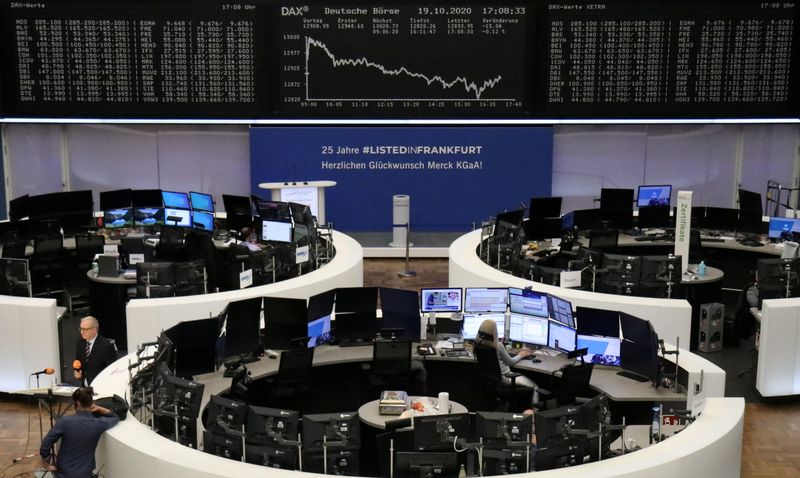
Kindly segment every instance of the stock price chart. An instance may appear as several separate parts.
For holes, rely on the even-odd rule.
[[[384,117],[389,116],[450,117],[521,116],[526,110],[526,73],[528,24],[533,9],[523,4],[363,4],[346,5],[288,4],[281,6],[279,23],[280,45],[278,62],[280,66],[279,113],[288,116],[313,116]]]

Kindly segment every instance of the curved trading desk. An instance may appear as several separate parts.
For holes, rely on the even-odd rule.
[[[190,296],[149,299],[132,299],[126,307],[127,325],[127,344],[132,351],[138,345],[150,341],[162,331],[184,321],[204,319],[218,315],[230,301],[266,296],[274,296],[306,299],[311,296],[338,287],[363,287],[363,249],[355,240],[334,230],[332,236],[336,254],[331,261],[318,269],[298,277],[270,284],[233,291]]]
[[[674,477],[678,472],[684,478],[705,478],[709,476],[739,476],[744,408],[743,398],[705,398],[703,411],[695,422],[679,434],[649,448],[605,461],[583,465],[579,468],[552,470],[527,476],[558,477],[572,477],[580,470],[581,476],[604,477],[631,477],[635,476]],[[97,467],[103,466],[106,473],[117,478],[137,478],[144,475],[153,478],[171,478],[175,476],[210,477],[226,477],[249,476],[280,478],[297,478],[302,472],[279,470],[228,460],[185,447],[159,435],[130,415],[126,420],[106,433],[101,441],[97,454]],[[93,384],[97,393],[104,396],[114,394],[125,396],[128,385],[128,361],[130,357],[125,357],[103,371]],[[356,347],[346,350],[335,347],[321,347],[315,357],[315,366],[370,359],[371,347]],[[223,379],[221,371],[198,378],[205,385],[204,402],[212,394],[221,392],[230,384],[230,379]],[[277,360],[264,359],[250,367],[256,377],[273,372],[277,367]],[[706,361],[685,351],[687,368]],[[544,362],[530,366],[549,367],[555,365]],[[707,383],[706,392],[718,388]]]

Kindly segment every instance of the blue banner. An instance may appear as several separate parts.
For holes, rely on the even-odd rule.
[[[326,217],[341,231],[361,231],[392,230],[392,195],[410,195],[410,220],[412,231],[465,231],[496,213],[519,208],[522,201],[526,207],[531,196],[550,196],[552,179],[552,127],[349,127],[254,127],[250,129],[251,187],[253,194],[268,198],[270,194],[258,188],[258,183],[311,180],[333,180],[338,184],[326,191]]]

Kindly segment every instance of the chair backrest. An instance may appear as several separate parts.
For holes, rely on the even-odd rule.
[[[480,379],[485,384],[496,389],[502,384],[502,376],[496,350],[490,347],[480,346],[476,344],[473,348],[473,352],[476,358],[476,368]]]
[[[95,254],[103,254],[103,247],[105,243],[105,238],[100,235],[88,235],[80,234],[75,236],[76,246],[76,254],[79,260],[84,261],[93,259]]]
[[[312,367],[314,352],[314,348],[308,348],[304,349],[290,350],[281,352],[279,368],[276,379],[276,383],[280,386],[300,386],[306,383],[310,385],[312,376]]]
[[[33,254],[34,258],[38,259],[57,258],[61,256],[63,243],[63,239],[59,236],[53,237],[38,237],[34,239],[34,247]]]
[[[595,230],[590,231],[589,248],[596,249],[607,252],[612,252],[616,250],[618,245],[619,231],[612,229],[603,231]]]
[[[406,340],[379,340],[374,342],[373,347],[373,353],[372,372],[382,372],[401,373],[410,371],[411,367],[411,342]]]
[[[703,258],[704,254],[703,249],[701,238],[701,234],[699,229],[690,229],[689,246],[689,262],[695,264],[699,263]]]
[[[555,397],[559,404],[575,402],[575,398],[588,390],[594,365],[592,362],[563,368],[559,385],[555,391]]]
[[[26,256],[26,248],[29,241],[20,241],[10,244],[4,244],[2,251],[2,258],[13,258],[24,259]]]

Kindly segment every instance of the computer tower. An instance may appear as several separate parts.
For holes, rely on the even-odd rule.
[[[718,303],[708,303],[700,305],[700,314],[698,340],[698,350],[702,352],[717,352],[722,350],[723,343],[723,339],[725,308],[724,304]]]

